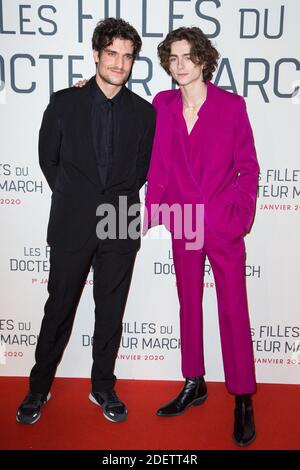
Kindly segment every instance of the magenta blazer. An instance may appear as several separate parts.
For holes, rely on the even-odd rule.
[[[200,121],[197,128],[199,144],[203,161],[199,167],[199,174],[195,175],[199,185],[199,203],[204,203],[204,213],[205,221],[218,236],[227,239],[233,239],[244,235],[250,230],[255,212],[259,170],[252,131],[247,114],[244,98],[224,90],[207,81],[207,97],[198,114]],[[150,167],[147,178],[148,182],[145,205],[149,217],[144,218],[143,232],[145,235],[148,229],[160,223],[159,219],[151,209],[151,205],[158,207],[166,187],[171,180],[170,165],[174,150],[172,143],[174,120],[171,113],[182,113],[182,102],[180,90],[170,90],[160,92],[154,97],[153,104],[157,112],[156,130],[153,147]]]

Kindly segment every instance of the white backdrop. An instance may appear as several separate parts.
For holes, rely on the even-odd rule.
[[[120,16],[129,21],[137,28],[144,40],[140,59],[135,64],[129,87],[150,101],[157,92],[171,87],[170,79],[159,66],[155,48],[169,30],[185,25],[199,26],[211,39],[221,53],[220,67],[213,80],[218,85],[245,96],[254,132],[261,171],[256,219],[251,234],[246,237],[247,255],[246,270],[257,376],[259,382],[300,383],[299,258],[300,177],[298,137],[299,133],[300,71],[299,40],[300,2],[295,0],[48,0],[0,0],[0,113],[1,125],[0,200],[1,222],[0,374],[10,376],[27,375],[33,365],[35,345],[47,296],[46,286],[49,266],[49,250],[45,242],[50,200],[50,191],[38,166],[37,141],[40,122],[51,92],[69,86],[82,77],[89,77],[95,73],[91,50],[91,36],[97,21],[106,16]],[[116,369],[118,378],[149,379],[177,379],[181,378],[178,309],[174,271],[168,233],[164,231],[162,240],[153,239],[158,229],[153,229],[143,241],[136,264],[124,320],[124,331]],[[81,300],[70,342],[57,372],[58,376],[89,377],[91,365],[91,338],[93,327],[92,278],[90,274]],[[205,278],[205,339],[207,380],[223,381],[214,279],[207,263]]]

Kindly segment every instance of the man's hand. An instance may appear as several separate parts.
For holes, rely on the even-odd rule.
[[[81,80],[74,84],[74,85],[72,86],[81,88],[83,87],[87,84],[88,80],[86,79],[82,79],[84,80]]]

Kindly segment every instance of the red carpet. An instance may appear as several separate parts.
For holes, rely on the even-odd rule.
[[[103,417],[100,408],[92,404],[88,399],[90,384],[89,379],[56,379],[52,388],[52,398],[43,409],[42,417],[36,424],[29,426],[17,424],[15,420],[16,408],[27,392],[27,379],[1,377],[0,381],[1,393],[1,416],[0,449],[111,449],[171,450],[204,449],[237,449],[231,439],[233,420],[233,407],[234,399],[226,391],[223,383],[208,383],[208,398],[203,406],[190,408],[184,415],[173,418],[159,418],[155,416],[155,409],[175,396],[181,385],[177,382],[137,381],[118,380],[117,391],[129,408],[129,417],[126,423],[111,423]],[[257,434],[257,440],[247,449],[300,449],[300,385],[281,385],[261,384],[254,399]]]

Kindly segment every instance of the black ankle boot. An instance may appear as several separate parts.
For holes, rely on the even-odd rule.
[[[242,447],[248,445],[253,442],[256,436],[251,395],[250,394],[246,395],[236,395],[235,399],[234,422],[234,428],[233,437],[236,444]]]
[[[200,405],[204,402],[207,397],[207,390],[205,382],[203,376],[199,376],[201,377],[187,378],[184,387],[176,398],[167,404],[158,409],[157,413],[156,411],[157,416],[164,417],[176,416],[181,414],[187,410],[191,406],[195,406]]]

